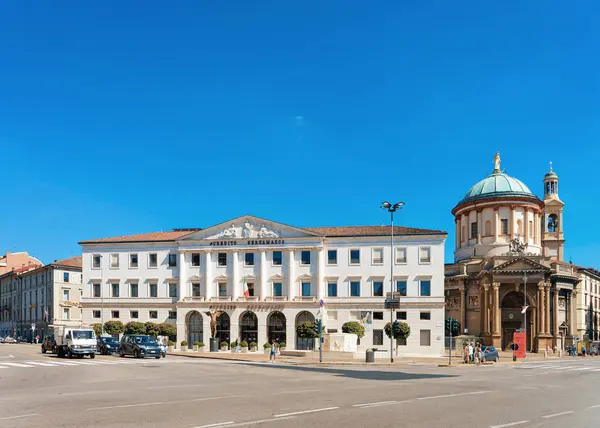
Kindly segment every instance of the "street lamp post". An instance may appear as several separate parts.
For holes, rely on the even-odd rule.
[[[395,260],[394,249],[394,213],[403,207],[405,203],[403,202],[399,202],[392,204],[387,201],[383,201],[381,207],[383,209],[387,209],[391,216],[391,230],[390,253],[390,266],[391,272],[390,279],[391,299],[393,302],[394,294],[394,264]],[[394,321],[393,317],[394,309],[392,302],[390,306],[390,362],[394,362],[393,352],[394,350],[394,334],[393,325]]]
[[[524,293],[523,314],[523,329],[525,333],[525,359],[526,357],[526,353],[528,344],[527,341],[527,295],[526,297],[527,289],[527,275],[525,272],[523,277],[524,285]]]
[[[103,276],[102,267],[103,269],[102,262],[102,257],[104,257],[100,254],[99,256],[100,260],[100,278],[101,282],[100,284],[101,304],[101,336],[105,335],[104,334],[104,317],[103,292]]]

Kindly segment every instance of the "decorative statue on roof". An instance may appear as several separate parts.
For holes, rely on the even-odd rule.
[[[501,172],[501,160],[499,152],[497,152],[495,156],[493,161],[495,166],[494,167],[494,172],[497,173]]]
[[[509,241],[509,252],[512,253],[522,254],[524,253],[527,246],[527,244],[522,242],[519,238],[516,238]]]

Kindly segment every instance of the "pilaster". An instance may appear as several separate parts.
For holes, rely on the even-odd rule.
[[[264,300],[267,295],[267,264],[266,251],[261,249],[260,254],[260,270],[259,279],[260,283],[259,294],[261,300]]]
[[[213,279],[212,268],[213,268],[212,263],[212,253],[210,250],[206,250],[204,260],[204,274],[205,292],[205,296],[206,300],[210,300],[214,295]]]
[[[499,212],[499,208],[495,206],[494,211],[494,243],[497,243],[498,241],[500,225]]]
[[[232,271],[231,285],[232,301],[237,301],[240,296],[240,289],[239,291],[240,285],[238,280],[239,274],[239,251],[232,251],[232,266],[231,273]]]
[[[545,283],[544,287],[545,289],[545,304],[544,308],[545,310],[545,333],[549,336],[551,328],[550,321],[550,288],[549,283]]]
[[[317,295],[318,299],[322,299],[325,297],[324,274],[324,267],[325,263],[324,256],[324,250],[322,246],[317,249]]]
[[[481,209],[477,209],[476,211],[477,237],[477,244],[481,244],[481,240],[482,218],[482,211]]]
[[[287,268],[288,274],[288,296],[291,301],[295,297],[296,283],[296,277],[295,266],[296,262],[295,257],[295,249],[289,249],[287,258],[288,264],[288,270]]]
[[[178,250],[178,267],[179,271],[178,278],[178,291],[179,301],[186,297],[191,296],[191,294],[188,289],[187,285],[187,280],[185,260],[185,252],[182,250]]]

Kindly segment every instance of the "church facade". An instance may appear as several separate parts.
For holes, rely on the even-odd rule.
[[[577,312],[577,285],[579,278],[578,267],[564,261],[563,203],[559,196],[559,177],[551,169],[543,178],[543,199],[538,198],[525,184],[501,171],[500,156],[496,154],[493,173],[473,186],[452,210],[455,220],[456,233],[454,263],[445,265],[445,283],[446,315],[459,320],[462,333],[480,337],[485,344],[501,349],[510,348],[514,331],[526,327],[528,352],[542,351],[548,347],[560,349],[573,342],[578,333]]]

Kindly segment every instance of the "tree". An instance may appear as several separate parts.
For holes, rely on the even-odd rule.
[[[355,334],[358,336],[358,340],[360,340],[365,334],[365,330],[364,326],[360,323],[356,321],[351,321],[344,323],[342,326],[342,332],[344,333],[348,333]]]
[[[147,334],[155,338],[160,334],[160,330],[159,325],[153,322],[146,322],[145,324],[146,334]]]
[[[101,336],[102,332],[102,324],[100,323],[94,323],[96,324],[91,324],[92,329],[93,328],[96,335],[97,336]]]
[[[404,322],[394,321],[393,326],[393,330],[394,338],[406,340],[410,335],[410,326]],[[384,327],[385,332],[388,337],[391,337],[392,332],[391,323],[388,322]]]
[[[125,333],[128,334],[146,334],[146,327],[144,323],[132,321],[125,325]]]
[[[176,326],[172,324],[166,323],[160,323],[162,324],[158,324],[159,334],[162,336],[166,336],[171,337],[176,336],[177,332]]]
[[[307,339],[313,339],[318,337],[318,333],[314,323],[310,321],[306,321],[299,325],[297,327],[296,331],[298,338]]]
[[[594,340],[594,310],[593,303],[590,302],[590,303],[587,316],[587,324],[586,333],[588,340]]]
[[[125,327],[123,323],[121,321],[117,320],[110,320],[105,323],[104,326],[105,333],[106,333],[112,336],[117,336],[125,331]]]

